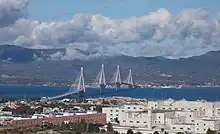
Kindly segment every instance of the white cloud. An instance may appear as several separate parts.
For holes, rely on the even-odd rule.
[[[144,16],[134,17],[123,19],[114,19],[100,15],[80,14],[75,14],[71,20],[56,22],[42,22],[25,19],[27,1],[23,0],[0,0],[0,44],[13,44],[30,48],[67,48],[66,54],[58,53],[51,55],[51,59],[87,59],[102,56],[124,55],[135,56],[164,56],[170,58],[188,57],[190,56],[202,54],[212,50],[220,50],[220,14],[216,16],[213,20],[209,20],[209,12],[205,9],[185,9],[176,16],[165,9],[159,9],[158,11],[150,13]]]

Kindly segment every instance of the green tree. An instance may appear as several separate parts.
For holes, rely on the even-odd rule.
[[[217,132],[212,130],[209,128],[206,133],[207,134],[217,134]]]
[[[114,119],[116,123],[120,123],[117,117]]]
[[[107,131],[105,129],[101,129],[100,131],[101,133],[105,133]]]
[[[121,134],[117,131],[114,131],[113,134]]]
[[[127,132],[127,134],[134,134],[134,133],[130,128]]]
[[[160,132],[156,131],[152,134],[160,134],[158,133]]]
[[[108,123],[107,126],[107,132],[113,133],[112,132],[114,131],[113,126],[111,123]]]
[[[81,132],[80,131],[76,131],[76,134],[81,134]]]

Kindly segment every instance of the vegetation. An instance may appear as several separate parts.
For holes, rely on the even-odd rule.
[[[209,128],[206,133],[207,134],[220,134],[216,131],[214,131]]]
[[[160,132],[156,131],[152,134],[160,134],[158,133]]]
[[[143,134],[141,132],[137,132],[134,134]]]
[[[110,123],[108,123],[107,126],[107,132],[109,133],[113,133],[114,132],[113,125]]]
[[[177,134],[185,134],[182,132],[177,132]]]
[[[134,133],[130,128],[127,132],[127,134],[134,134]]]
[[[103,132],[103,130],[101,131],[99,130],[99,126],[95,124],[88,124],[83,122],[78,124],[72,123],[66,124],[64,123],[59,125],[47,124],[43,126],[32,127],[26,128],[20,128],[2,129],[0,130],[0,134],[32,134],[41,133],[43,134],[45,131],[45,133],[49,130],[50,130],[57,133],[62,134],[73,134],[90,133],[99,133]]]
[[[12,112],[13,115],[20,116],[29,116],[34,114],[35,113],[42,113],[43,109],[42,107],[32,108],[29,106],[25,105],[21,105],[15,109],[9,108],[10,107],[5,107],[4,106],[3,111],[8,111]]]

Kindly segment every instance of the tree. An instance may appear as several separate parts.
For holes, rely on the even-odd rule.
[[[160,134],[158,133],[160,132],[156,131],[152,134]]]
[[[114,131],[113,134],[121,134],[117,131]]]
[[[102,106],[98,105],[95,107],[95,111],[100,112],[98,113],[102,113]]]
[[[101,133],[105,133],[107,131],[105,129],[101,129],[100,131]]]
[[[81,134],[81,132],[80,131],[76,131],[76,134]]]
[[[134,134],[134,133],[130,128],[127,132],[127,134]]]
[[[112,132],[114,131],[113,126],[111,123],[108,123],[107,126],[107,132],[113,133]]]
[[[217,134],[217,132],[212,130],[209,128],[206,133],[207,134]]]
[[[114,119],[116,123],[120,123],[117,117]]]

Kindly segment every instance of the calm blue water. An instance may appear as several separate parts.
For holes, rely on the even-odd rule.
[[[177,89],[173,88],[167,89],[160,89],[146,88],[142,88],[140,89],[119,89],[117,93],[115,89],[105,89],[102,94],[99,93],[99,89],[87,89],[86,94],[85,92],[85,97],[101,97],[120,96],[129,97],[140,98],[144,98],[152,100],[161,99],[169,99],[167,98],[180,99],[184,98],[187,100],[191,100],[204,99],[210,101],[220,100],[220,88],[187,88]],[[68,91],[69,87],[62,87],[34,86],[0,86],[0,98],[3,99],[17,99],[30,98],[35,99],[47,96],[48,97],[49,97],[57,95],[62,94]]]

